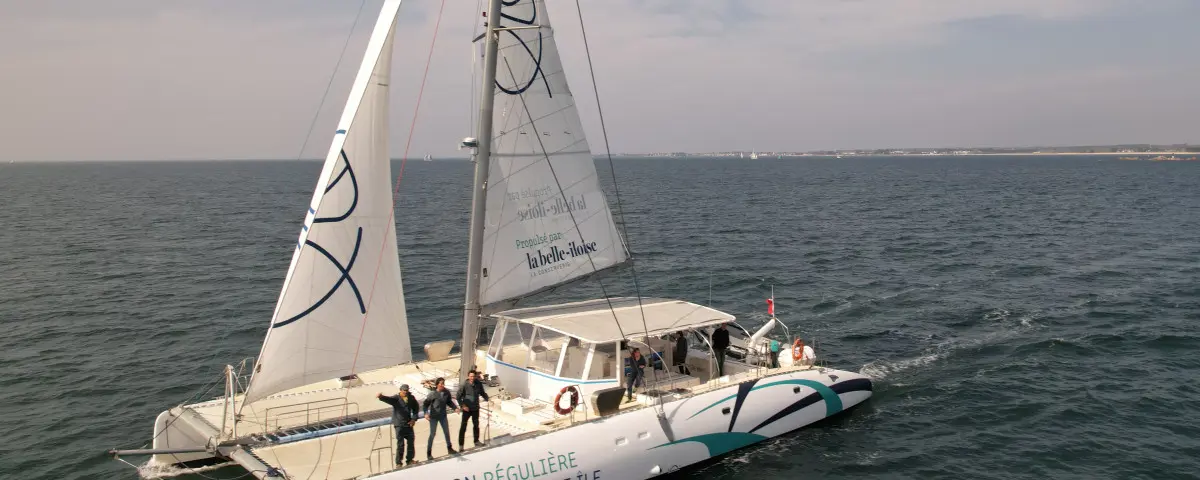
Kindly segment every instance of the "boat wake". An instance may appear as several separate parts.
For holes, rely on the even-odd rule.
[[[237,466],[236,462],[226,462],[194,468],[184,467],[179,467],[167,464],[161,464],[151,460],[137,467],[137,470],[140,478],[147,479],[156,479],[177,477],[183,475],[191,475],[223,469],[233,466]]]
[[[866,364],[860,369],[859,373],[869,376],[876,381],[886,379],[890,375],[917,367],[923,367],[933,363],[943,357],[942,352],[936,352],[916,357],[887,362],[888,361],[873,361]]]
[[[967,337],[950,338],[926,348],[917,356],[895,360],[874,360],[863,365],[859,372],[878,381],[908,370],[925,367],[963,350],[975,349],[1001,343],[1040,327],[1036,320],[1040,316],[1040,312],[1034,312],[1014,317],[1008,309],[996,308],[982,313],[982,322],[999,328],[985,333]]]

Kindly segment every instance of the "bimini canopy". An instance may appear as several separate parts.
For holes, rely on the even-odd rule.
[[[575,337],[590,343],[604,343],[647,336],[656,336],[677,331],[705,327],[733,321],[735,316],[704,306],[679,300],[655,298],[642,298],[640,306],[637,298],[616,297],[563,304],[516,309],[497,313],[492,316],[498,319],[535,325]]]

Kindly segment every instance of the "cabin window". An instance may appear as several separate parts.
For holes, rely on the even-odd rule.
[[[488,345],[490,346],[498,326],[494,320],[490,321],[484,318],[479,326],[476,341],[476,345]]]
[[[502,348],[505,328],[508,322],[500,322],[496,327],[496,328],[492,335],[488,350],[488,354],[494,358],[499,359],[502,355]]]
[[[711,338],[708,331],[704,331],[703,333],[699,331],[688,331],[689,349],[693,348],[706,351],[710,350]]]
[[[538,327],[533,333],[528,366],[534,370],[551,375],[556,373],[560,357],[569,337],[559,332]]]
[[[531,325],[514,322],[505,322],[502,328],[502,332],[498,337],[501,341],[492,356],[500,361],[514,365],[521,368],[526,368],[529,356],[529,345],[531,340],[533,327]]]
[[[574,337],[569,337],[562,357],[563,359],[556,376],[573,379],[582,379],[583,375],[588,353],[589,345],[583,343],[578,339]]]
[[[589,380],[610,380],[616,378],[617,351],[617,344],[613,341],[612,343],[596,344],[587,378]]]

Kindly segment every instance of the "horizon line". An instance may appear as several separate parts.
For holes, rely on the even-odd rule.
[[[1137,152],[997,152],[997,154],[1019,155],[1024,154],[1036,154],[1046,155],[1067,153],[1104,155],[1111,154],[1177,154],[1200,153],[1200,144],[1184,143],[1125,143],[1086,145],[1033,145],[1029,146],[921,147],[846,148],[842,149],[792,150],[734,150],[697,152],[693,151],[623,152],[610,154],[619,157],[686,155],[697,156],[720,154],[755,153],[796,156],[801,155],[812,156],[846,154],[861,156],[887,156],[900,152],[907,154],[922,152],[988,150],[993,151],[1016,150],[1122,148],[1141,147],[1151,148],[1162,147],[1151,151]],[[113,158],[79,159],[53,159],[33,160],[11,159],[8,163],[0,159],[0,164],[11,163],[78,163],[101,162],[119,163],[126,162],[241,162],[260,161],[283,162],[322,162],[325,158],[222,157],[224,158],[170,158],[166,159],[138,158],[119,159]],[[442,161],[461,161],[470,160],[471,156],[434,156],[431,160]],[[609,154],[592,152],[593,157],[603,157]],[[404,157],[391,157],[390,161],[403,161]],[[423,161],[418,157],[409,156],[408,160]],[[877,154],[871,152],[887,151],[889,153]],[[1179,150],[1173,148],[1184,148]]]

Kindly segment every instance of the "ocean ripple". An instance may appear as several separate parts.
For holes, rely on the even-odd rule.
[[[1200,165],[1099,161],[1094,158],[946,158],[820,160],[620,159],[616,164],[642,295],[679,297],[729,311],[753,327],[766,320],[764,298],[775,292],[778,315],[815,344],[830,365],[868,373],[877,380],[874,399],[849,413],[734,454],[685,475],[696,478],[778,477],[783,478],[1190,478],[1200,467],[1199,358],[1200,320]],[[107,448],[146,444],[157,412],[201,394],[219,378],[222,366],[258,354],[320,164],[311,162],[187,162],[18,165],[0,167],[0,323],[0,405],[0,476],[19,478],[135,478],[138,472],[103,455]],[[471,168],[467,161],[408,164],[397,202],[397,229],[413,344],[458,336]],[[633,295],[632,271],[626,270],[546,296],[546,302],[609,294]],[[220,465],[195,475],[166,468],[142,472],[184,478],[234,478],[246,472]]]

